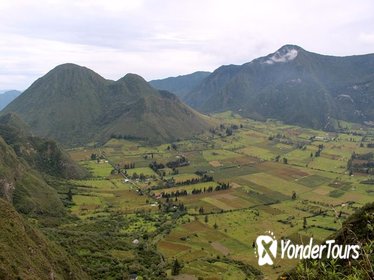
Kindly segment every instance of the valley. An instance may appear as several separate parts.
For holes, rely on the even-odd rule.
[[[1,20],[0,123],[0,280],[370,280],[374,280],[374,50],[374,1],[241,1],[116,1],[112,0],[38,1],[0,1]]]
[[[159,145],[151,145],[138,140],[112,138],[102,146],[89,145],[67,150],[72,159],[91,172],[92,178],[63,180],[55,184],[60,197],[72,216],[55,226],[43,225],[41,229],[51,239],[57,242],[79,261],[85,271],[94,279],[113,279],[137,277],[141,279],[161,279],[175,275],[176,279],[272,279],[293,268],[298,262],[278,259],[273,266],[258,267],[253,245],[257,236],[268,230],[273,231],[277,238],[287,238],[299,243],[312,237],[319,242],[336,233],[348,216],[365,204],[373,201],[374,189],[371,178],[373,170],[365,167],[365,163],[372,161],[374,129],[344,122],[344,131],[332,133],[289,125],[276,121],[259,122],[228,112],[213,115],[217,126],[188,140],[182,140]]]

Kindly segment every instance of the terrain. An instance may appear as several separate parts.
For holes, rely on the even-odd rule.
[[[58,66],[36,81],[17,98],[8,105],[2,112],[6,113],[15,112],[28,124],[36,135],[56,140],[65,145],[84,145],[95,142],[104,143],[111,138],[141,139],[156,143],[175,140],[190,137],[211,127],[211,120],[207,117],[198,113],[179,101],[177,97],[169,92],[155,90],[140,76],[133,74],[128,74],[117,81],[107,80],[91,70],[71,63]]]
[[[165,90],[173,93],[182,99],[190,92],[200,85],[203,80],[211,74],[210,72],[199,71],[191,74],[176,76],[178,77],[171,77],[163,79],[149,81],[150,85],[155,88],[161,90]]]
[[[39,227],[43,225],[57,225],[68,213],[57,191],[50,182],[52,178],[56,180],[70,178],[81,179],[89,175],[86,171],[73,162],[67,154],[61,150],[55,142],[45,140],[32,136],[27,129],[26,125],[14,113],[0,117],[0,209],[1,213],[0,222],[0,279],[88,279],[87,274],[82,269],[76,260],[70,257],[62,247],[47,238],[41,231]]]
[[[374,119],[373,103],[374,89],[374,54],[340,57],[328,56],[309,52],[296,45],[285,45],[276,52],[241,65],[229,65],[218,68],[211,75],[204,79],[200,85],[185,96],[184,100],[192,107],[203,112],[221,112],[229,110],[244,116],[260,120],[271,118],[294,124],[318,129],[331,130],[339,129],[339,120],[371,124]]]
[[[91,70],[74,64],[60,65],[39,79],[4,109],[0,116],[0,212],[0,278],[61,279],[272,279],[370,279],[373,275],[374,172],[373,83],[373,55],[340,58],[313,54],[291,44],[274,53],[241,66],[224,66],[211,73],[198,73],[152,82],[155,89],[138,75],[128,74],[117,81],[107,80]],[[296,244],[308,242],[311,237],[319,244],[332,237],[342,244],[361,244],[362,250],[359,259],[354,261],[334,261],[326,258],[316,261],[276,259],[274,265],[259,267],[256,255],[256,237],[268,231],[273,232],[278,240],[287,239]],[[169,90],[175,92],[199,110],[211,113],[208,117],[185,105]]]
[[[243,118],[238,115],[228,112],[214,116],[221,122],[219,126],[192,139],[155,146],[150,146],[135,140],[112,139],[100,148],[78,148],[69,150],[70,156],[91,171],[95,180],[70,180],[73,190],[71,213],[78,216],[80,226],[88,229],[81,240],[101,238],[102,234],[101,223],[112,225],[104,232],[119,240],[125,240],[127,245],[109,243],[109,247],[90,247],[78,244],[74,245],[75,254],[87,267],[95,267],[95,263],[91,256],[94,251],[100,257],[102,265],[121,276],[120,270],[108,264],[107,259],[126,264],[127,274],[160,279],[177,274],[176,279],[222,279],[273,279],[298,265],[296,261],[280,260],[273,266],[258,267],[252,244],[257,236],[269,229],[275,233],[277,238],[288,238],[297,243],[310,237],[321,243],[330,236],[338,233],[347,218],[366,204],[373,201],[373,186],[370,180],[373,168],[359,170],[358,165],[364,168],[372,159],[367,158],[366,162],[356,159],[349,165],[353,153],[360,155],[370,155],[372,149],[370,145],[374,140],[373,130],[359,125],[346,123],[346,133],[330,133],[288,125],[273,121],[264,123]],[[148,269],[139,265],[140,249],[147,248],[158,265]],[[72,225],[67,225],[54,232],[55,239],[61,236],[69,243]],[[149,258],[144,263],[153,262]],[[98,280],[97,271],[94,277]]]
[[[290,272],[285,274],[287,278],[291,280],[296,279],[340,279],[348,278],[348,274],[353,279],[373,279],[374,275],[374,271],[372,266],[374,261],[374,246],[373,242],[374,236],[374,230],[373,226],[374,220],[374,203],[370,203],[361,208],[348,218],[344,223],[342,227],[336,234],[330,237],[338,242],[338,244],[362,244],[362,257],[355,261],[347,260],[330,260],[325,257],[321,260],[315,261],[304,261],[299,263],[297,267]]]
[[[258,267],[253,245],[257,236],[270,229],[279,238],[288,238],[297,243],[312,237],[320,243],[333,235],[342,242],[354,242],[352,238],[342,239],[353,231],[368,249],[372,251],[370,226],[373,218],[372,206],[366,204],[372,202],[374,190],[372,181],[374,132],[372,128],[344,121],[345,132],[331,133],[289,125],[276,121],[261,122],[245,118],[231,112],[214,115],[217,126],[192,138],[158,145],[149,145],[146,141],[113,138],[101,146],[82,146],[58,152],[50,145],[34,145],[40,142],[48,143],[52,141],[30,135],[29,129],[14,113],[0,117],[2,198],[9,201],[0,200],[0,206],[6,215],[2,219],[1,244],[2,248],[0,270],[3,275],[22,276],[30,266],[33,275],[52,274],[58,279],[67,273],[74,279],[237,279],[273,279],[286,273],[290,279],[298,279],[310,274],[303,263],[279,259],[274,266]],[[344,263],[334,265],[342,278],[369,274],[371,261],[360,259],[353,271]],[[46,166],[31,155],[41,147],[47,147],[34,154],[49,155]],[[71,166],[80,171],[67,173],[80,175],[67,176],[65,172],[55,172]],[[325,272],[315,265],[315,276],[331,273],[331,264]],[[19,266],[13,268],[7,260],[16,257]],[[51,169],[55,160],[66,163]],[[13,245],[12,236],[17,236],[18,248]],[[27,250],[36,256],[31,260]],[[81,173],[82,169],[87,170],[91,175]]]
[[[26,219],[16,212],[12,205],[0,198],[0,212],[1,210],[0,223],[1,228],[0,237],[0,246],[1,250],[0,257],[0,278],[5,280],[18,279],[44,279],[48,280],[53,279],[88,279],[88,275],[84,272],[81,267],[76,261],[69,257],[62,247],[46,238],[36,227],[31,225]]]

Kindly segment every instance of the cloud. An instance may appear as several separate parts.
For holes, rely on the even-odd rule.
[[[0,72],[0,88],[24,88],[37,78],[58,64],[72,62],[84,65],[93,69],[107,78],[116,79],[128,72],[135,72],[150,79],[187,73],[199,70],[213,70],[223,64],[242,64],[260,56],[264,56],[275,51],[283,45],[288,43],[297,44],[308,50],[321,53],[343,55],[367,53],[372,51],[372,37],[370,27],[374,25],[373,13],[374,2],[369,0],[357,2],[332,0],[328,1],[319,0],[304,2],[291,0],[273,1],[222,0],[190,1],[120,0],[48,0],[41,1],[14,0],[0,2],[0,58],[2,65]]]
[[[369,33],[363,32],[365,33],[360,33],[359,36],[359,40],[363,42],[364,43],[370,44],[372,48],[373,46],[374,48],[374,33]]]

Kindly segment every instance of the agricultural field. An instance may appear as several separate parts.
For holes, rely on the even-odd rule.
[[[92,178],[85,180],[74,180],[69,182],[71,203],[68,210],[77,218],[76,224],[111,221],[114,216],[121,219],[116,228],[118,236],[124,236],[128,243],[137,240],[164,259],[163,269],[170,278],[173,264],[177,260],[180,265],[178,279],[255,279],[263,276],[272,279],[296,265],[293,261],[281,260],[271,267],[258,267],[253,245],[257,237],[270,229],[279,238],[288,238],[297,243],[311,236],[320,243],[340,228],[343,221],[359,207],[374,200],[374,184],[364,183],[370,179],[370,175],[350,170],[348,165],[353,153],[364,154],[374,151],[364,143],[372,138],[344,133],[329,133],[282,124],[276,121],[260,122],[242,118],[227,112],[215,116],[221,124],[216,129],[189,140],[179,141],[158,146],[148,146],[141,142],[113,139],[100,148],[88,147],[70,150],[70,156],[91,172]],[[111,248],[111,258],[136,260],[138,253],[134,253],[137,242],[124,249]],[[91,160],[93,154],[100,156],[102,160]],[[141,277],[144,270],[138,268],[136,272]],[[228,127],[233,133],[226,134]]]

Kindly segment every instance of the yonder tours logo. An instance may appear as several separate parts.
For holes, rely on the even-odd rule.
[[[338,259],[357,259],[359,256],[360,245],[344,245],[336,244],[335,240],[328,240],[323,244],[314,244],[313,238],[310,238],[309,243],[305,244],[295,244],[290,240],[282,240],[278,242],[275,237],[273,232],[268,231],[264,235],[257,236],[256,243],[255,254],[258,259],[258,265],[262,266],[266,264],[273,265],[277,255],[278,249],[280,249],[280,258],[295,259],[321,259],[324,254],[327,258]],[[277,246],[280,245],[280,248]]]

